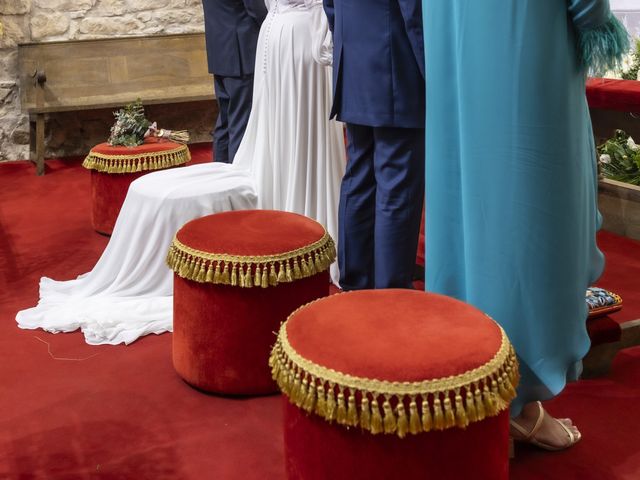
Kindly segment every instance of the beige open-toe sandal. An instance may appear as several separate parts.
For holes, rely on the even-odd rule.
[[[514,435],[512,430],[512,438],[516,441],[525,443],[529,443],[547,451],[558,451],[566,449],[576,444],[581,439],[581,435],[576,435],[565,423],[554,418],[553,420],[565,431],[569,439],[568,444],[559,447],[557,446],[548,444],[537,440],[535,436],[541,427],[546,413],[540,402],[536,402],[538,406],[539,413],[535,423],[532,429],[528,431],[521,425],[514,420],[509,421],[512,429],[516,431],[518,435]]]

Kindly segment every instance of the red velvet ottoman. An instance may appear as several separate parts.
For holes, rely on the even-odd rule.
[[[83,163],[84,167],[91,170],[92,192],[92,225],[97,232],[108,235],[112,233],[116,220],[126,196],[130,184],[139,177],[152,171],[165,169],[186,164],[190,159],[189,148],[185,145],[151,137],[146,139],[144,144],[136,147],[112,146],[107,143],[102,143],[92,148]]]
[[[518,366],[514,351],[503,330],[482,312],[464,303],[444,296],[409,290],[367,290],[334,295],[314,302],[294,312],[281,328],[270,359],[272,374],[285,395],[284,430],[286,469],[289,479],[319,480],[445,479],[508,480],[509,409],[518,379]]]
[[[270,210],[250,210],[220,213],[191,221],[178,231],[168,254],[168,264],[174,271],[173,363],[178,374],[188,383],[202,390],[235,395],[266,394],[278,391],[268,366],[268,359],[278,328],[295,309],[315,299],[328,295],[330,283],[328,269],[335,258],[335,244],[322,225],[301,215]]]

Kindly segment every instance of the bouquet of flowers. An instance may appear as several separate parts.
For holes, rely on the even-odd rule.
[[[113,113],[116,120],[115,124],[111,128],[108,143],[113,146],[123,146],[134,147],[140,145],[144,142],[145,137],[152,136],[164,138],[181,143],[185,143],[189,141],[189,135],[187,131],[175,131],[157,128],[156,122],[151,123],[145,116],[144,108],[140,99]]]
[[[613,138],[610,139],[598,147],[599,161],[604,177],[610,179],[628,183],[634,185],[640,186],[640,145],[637,145],[633,139],[622,130],[617,130]]]

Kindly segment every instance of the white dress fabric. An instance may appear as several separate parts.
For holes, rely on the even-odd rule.
[[[53,333],[74,331],[80,327],[88,344],[106,344],[131,343],[142,335],[172,331],[172,273],[165,264],[166,254],[176,232],[186,221],[209,214],[224,211],[255,208],[257,201],[252,180],[246,173],[227,164],[212,163],[162,171],[146,175],[131,184],[108,245],[93,270],[70,281],[55,281],[45,277],[40,280],[40,301],[36,307],[19,312],[16,317],[19,327],[27,329],[41,328]]]
[[[257,188],[259,208],[281,210],[298,213],[314,219],[325,226],[333,239],[337,239],[339,190],[346,163],[343,127],[339,122],[328,121],[332,102],[331,68],[327,68],[332,56],[331,38],[321,0],[273,0],[258,39],[252,110],[244,136],[234,159],[234,165],[251,171]],[[333,264],[331,273],[335,284],[338,279],[337,263]]]
[[[247,128],[233,164],[210,163],[162,171],[145,175],[132,183],[106,249],[93,270],[70,281],[55,281],[45,277],[40,280],[40,300],[36,307],[19,312],[16,319],[20,328],[30,329],[41,328],[52,333],[82,330],[88,344],[129,344],[145,334],[172,331],[173,275],[165,263],[166,253],[176,231],[189,220],[217,212],[257,208],[284,210],[304,214],[322,223],[336,240],[339,189],[346,162],[341,124],[328,120],[331,102],[330,59],[330,37],[320,0],[276,1],[270,4],[270,12],[261,29],[255,71],[253,105]],[[335,268],[331,276],[338,278]]]

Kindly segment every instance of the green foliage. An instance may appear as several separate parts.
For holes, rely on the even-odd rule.
[[[627,80],[638,80],[640,71],[640,39],[635,40],[635,47],[631,53],[628,58],[629,65],[627,66],[628,70],[622,72],[621,78]]]
[[[617,130],[613,138],[610,139],[598,147],[601,170],[606,179],[607,178],[640,186],[640,146],[636,145],[632,138],[628,136],[623,130]]]
[[[115,124],[111,128],[108,143],[114,146],[127,146],[131,147],[141,145],[144,140],[144,135],[151,123],[145,118],[144,108],[140,99],[137,100],[114,113],[116,120]]]

